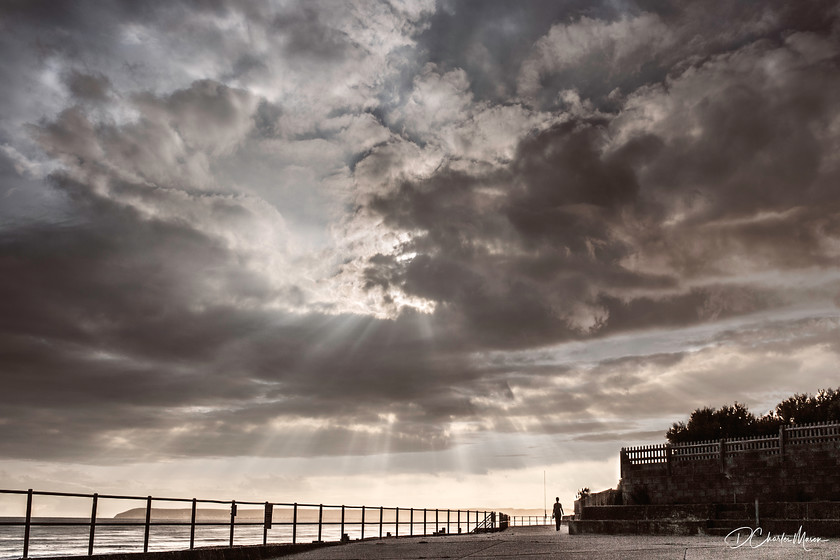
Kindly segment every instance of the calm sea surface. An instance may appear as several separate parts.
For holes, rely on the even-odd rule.
[[[44,526],[32,525],[30,533],[29,557],[43,557],[67,555],[87,555],[90,530],[88,526]],[[97,525],[95,531],[94,554],[120,552],[143,552],[144,527],[127,525],[112,519],[99,521],[105,523],[119,523],[115,525]],[[189,546],[190,526],[154,526],[150,527],[149,551],[186,550]],[[0,525],[0,559],[21,558],[23,553],[24,526]],[[228,546],[231,527],[227,526],[196,526],[195,546]],[[263,544],[263,527],[236,524],[234,532],[234,545]],[[268,532],[268,543],[292,543],[292,526],[275,524]],[[318,525],[297,525],[297,543],[308,543],[318,539]],[[340,524],[324,524],[322,528],[321,541],[338,541],[341,537]],[[361,538],[361,527],[359,523],[346,523],[343,530],[352,539]],[[380,528],[378,523],[366,523],[364,537],[378,537]],[[394,523],[385,522],[382,527],[382,535],[397,533]],[[90,519],[43,518],[32,521],[77,521],[86,522]],[[408,535],[410,530],[409,524],[400,522],[399,535]],[[414,524],[413,534],[423,534],[423,523]],[[23,521],[23,518],[2,518],[0,521]],[[431,533],[435,528],[433,520],[425,529]],[[457,524],[453,523],[449,530],[457,533]]]

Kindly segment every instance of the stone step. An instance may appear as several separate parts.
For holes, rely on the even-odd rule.
[[[705,533],[706,521],[682,520],[663,520],[570,520],[569,525],[569,535],[586,534],[645,534],[696,535]]]
[[[728,535],[735,529],[738,527],[732,528],[715,527],[713,528],[707,528],[705,533],[711,536],[717,536],[724,537]]]

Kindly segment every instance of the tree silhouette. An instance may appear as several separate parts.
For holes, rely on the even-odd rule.
[[[820,389],[815,395],[805,394],[796,394],[776,405],[775,409],[760,417],[755,417],[744,404],[736,402],[732,405],[725,405],[717,409],[709,407],[698,408],[691,413],[688,422],[675,422],[665,435],[671,444],[699,441],[754,436],[771,435],[778,432],[780,426],[786,425],[821,422],[840,422],[840,389]]]

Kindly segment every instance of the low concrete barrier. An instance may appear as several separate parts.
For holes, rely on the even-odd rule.
[[[143,552],[104,554],[98,554],[90,556],[72,556],[50,557],[49,560],[78,560],[82,558],[93,560],[261,560],[283,556],[323,547],[341,545],[342,543],[303,543],[301,544],[279,544],[224,547],[205,547],[188,550],[153,552]]]

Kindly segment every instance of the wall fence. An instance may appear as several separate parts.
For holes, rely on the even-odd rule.
[[[778,455],[783,457],[787,446],[808,446],[834,441],[840,441],[840,423],[832,422],[786,426],[781,426],[777,435],[754,437],[733,438],[677,444],[664,444],[622,448],[621,455],[622,476],[623,478],[626,465],[634,465],[664,463],[668,464],[684,461],[695,461],[718,460],[723,464],[726,457],[733,454],[750,452],[765,455]]]

